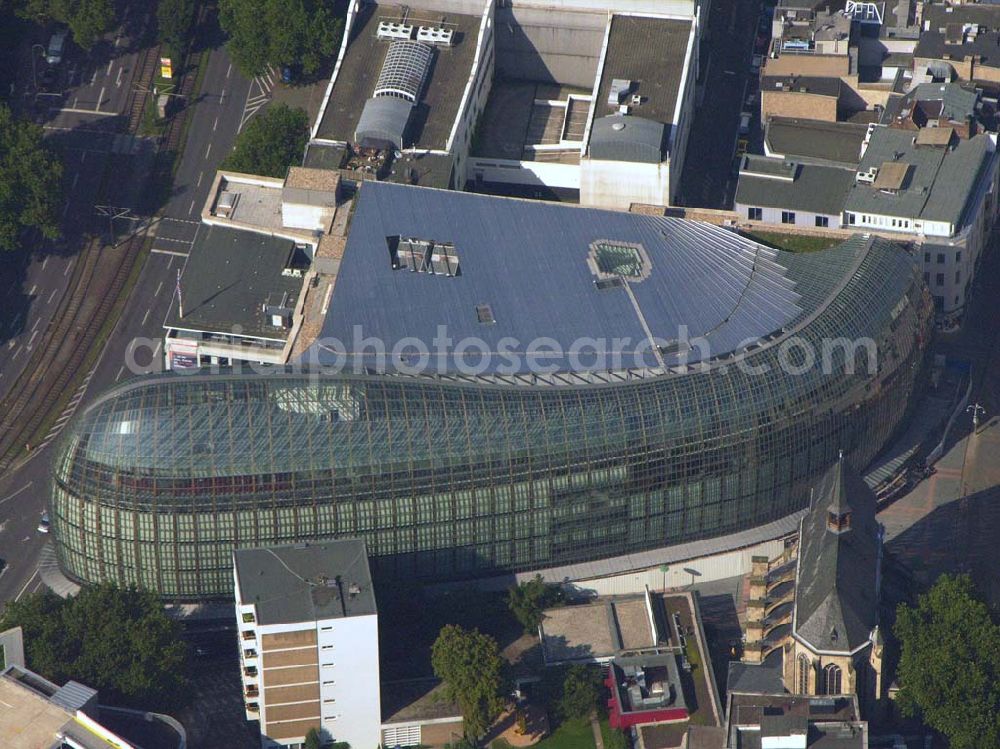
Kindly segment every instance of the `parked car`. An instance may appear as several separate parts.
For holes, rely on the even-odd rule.
[[[47,511],[42,513],[40,519],[39,524],[37,528],[38,532],[45,533],[49,533],[50,529],[50,519]]]
[[[46,67],[39,75],[38,87],[41,92],[51,92],[55,90],[58,77],[58,73],[55,67]]]
[[[46,62],[50,65],[57,65],[62,62],[68,35],[68,28],[61,28],[54,32],[50,39],[47,49]]]
[[[751,65],[753,72],[759,71],[762,65],[763,61],[763,56],[760,54],[754,54],[752,57]]]
[[[744,156],[747,152],[749,143],[747,139],[742,137],[738,139],[736,149],[736,155],[740,157]]]
[[[740,135],[745,135],[749,133],[752,116],[749,112],[744,112],[741,113],[738,131]]]

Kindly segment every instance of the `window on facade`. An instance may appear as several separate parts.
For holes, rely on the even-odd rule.
[[[961,251],[957,251],[955,255],[955,262],[957,263],[961,262],[961,259],[962,255]]]
[[[782,211],[781,218],[781,223],[786,224],[795,224],[795,213],[790,211]]]
[[[945,282],[943,273],[939,273],[937,274],[936,275],[936,285],[939,286],[943,286]]]
[[[961,273],[960,271],[956,271],[955,274],[955,284],[959,284],[960,283]]]
[[[923,277],[925,284],[930,284],[930,276],[929,272],[924,272]]]
[[[856,215],[852,213],[848,213],[847,216],[847,223],[850,225],[854,225],[856,222]]]
[[[842,673],[840,667],[833,664],[829,664],[823,670],[824,680],[824,693],[828,695],[838,695],[842,693]]]
[[[825,228],[829,226],[829,221],[828,217],[824,216],[815,216],[815,224],[817,227],[821,227]]]
[[[930,263],[931,257],[930,253],[925,251],[924,256],[924,262],[926,263]]]
[[[758,207],[748,207],[748,219],[758,221],[762,220],[762,208]]]
[[[798,693],[803,694],[808,694],[809,678],[808,680],[810,665],[808,656],[802,653],[798,658]]]
[[[938,253],[936,258],[936,262],[939,264],[943,264],[945,261],[945,255],[942,253]]]

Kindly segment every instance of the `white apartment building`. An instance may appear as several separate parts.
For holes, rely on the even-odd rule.
[[[950,127],[930,127],[915,131],[872,126],[862,146],[862,155],[855,181],[845,201],[843,225],[847,228],[870,229],[899,235],[900,241],[913,241],[923,262],[925,280],[934,298],[940,322],[947,328],[960,323],[979,262],[997,211],[998,165],[996,134],[981,134],[966,140],[960,139]]]
[[[381,720],[377,609],[364,541],[351,539],[271,548],[239,549],[234,552],[235,603],[247,720],[260,720],[261,744],[264,749],[301,747],[310,728],[319,729],[324,740],[348,742],[353,749],[377,749],[381,740]]]

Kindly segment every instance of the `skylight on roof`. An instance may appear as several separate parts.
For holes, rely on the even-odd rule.
[[[650,259],[641,244],[601,239],[591,243],[587,261],[592,273],[600,280],[616,278],[634,281],[641,281],[649,276],[651,269]]]

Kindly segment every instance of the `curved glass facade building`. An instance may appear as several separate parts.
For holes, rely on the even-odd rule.
[[[60,444],[53,470],[52,525],[63,571],[79,581],[138,582],[174,599],[196,599],[230,594],[232,548],[344,536],[363,536],[378,571],[408,579],[446,580],[536,569],[626,554],[730,533],[777,520],[808,505],[807,490],[843,449],[857,466],[870,462],[901,423],[919,376],[930,328],[931,305],[912,257],[892,243],[858,236],[831,250],[798,255],[767,251],[794,297],[795,309],[778,329],[690,366],[677,365],[667,345],[651,368],[557,380],[493,375],[405,376],[398,374],[165,374],[131,381],[113,388],[79,413]],[[878,366],[850,368],[857,359],[833,339],[867,339],[877,344]],[[762,274],[763,255],[749,274]],[[812,367],[803,351],[817,351]]]

